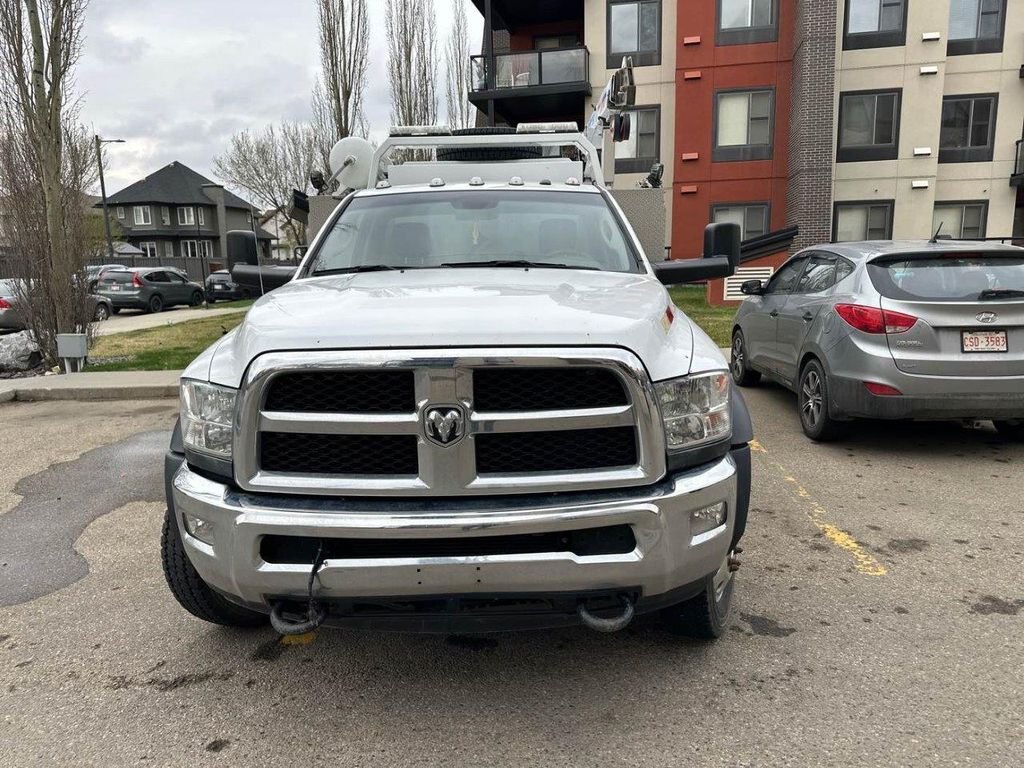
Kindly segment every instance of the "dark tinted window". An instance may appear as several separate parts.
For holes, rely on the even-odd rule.
[[[101,281],[107,283],[131,283],[135,274],[127,271],[108,271],[102,273]]]
[[[992,160],[998,95],[985,95],[983,96],[965,96],[946,97],[943,102],[939,158],[939,162],[987,162]]]
[[[149,282],[162,283],[170,282],[170,280],[165,272],[161,271],[154,271],[142,275],[143,279]]]
[[[875,288],[885,297],[902,300],[956,301],[981,299],[984,291],[995,291],[989,298],[1001,298],[997,292],[1020,293],[1020,297],[1011,294],[1005,297],[1024,299],[1024,256],[1015,255],[957,253],[923,257],[910,257],[877,261],[869,264],[868,271]]]
[[[799,277],[807,260],[805,256],[791,261],[781,267],[769,283],[766,289],[765,293],[787,293],[791,291],[796,284]]]
[[[811,259],[795,290],[798,293],[817,293],[827,290],[836,282],[836,262],[835,257],[820,255],[815,255]]]
[[[897,158],[901,94],[897,91],[887,92],[863,92],[842,94],[840,104],[840,120],[838,158],[839,162],[862,161],[873,161]]]
[[[854,272],[854,265],[844,259],[840,258],[837,260],[836,277],[836,283],[838,283]]]

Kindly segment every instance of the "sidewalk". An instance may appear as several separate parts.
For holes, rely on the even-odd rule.
[[[197,319],[210,318],[247,311],[248,307],[219,309],[215,308],[207,309],[179,308],[169,309],[157,314],[137,314],[113,316],[105,322],[93,324],[93,331],[96,336],[105,336],[181,323]]]
[[[66,375],[43,376],[19,379],[0,380],[0,403],[14,401],[72,400],[88,401],[99,400],[124,400],[174,398],[178,397],[178,381],[182,371],[140,371],[136,372],[88,372]]]

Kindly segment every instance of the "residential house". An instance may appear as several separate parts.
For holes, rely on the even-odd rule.
[[[254,230],[254,215],[259,211],[241,198],[179,162],[173,162],[141,180],[108,197],[108,215],[122,228],[124,240],[140,249],[148,259],[186,261],[194,259],[224,264],[226,260],[225,246],[227,232],[234,230]],[[274,235],[257,226],[256,230],[262,256],[269,258]]]

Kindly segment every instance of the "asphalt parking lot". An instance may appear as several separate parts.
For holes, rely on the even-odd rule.
[[[812,445],[802,436],[790,394],[768,386],[746,393],[758,430],[753,504],[729,633],[714,645],[678,641],[647,620],[613,636],[581,630],[478,637],[406,636],[324,630],[306,644],[285,645],[269,630],[229,631],[202,624],[179,610],[163,583],[158,554],[162,504],[161,458],[176,406],[173,401],[126,403],[11,403],[0,411],[0,765],[259,765],[276,763],[352,765],[1019,765],[1024,733],[1024,577],[1024,446],[1000,442],[993,430],[948,425],[868,425],[837,446]]]

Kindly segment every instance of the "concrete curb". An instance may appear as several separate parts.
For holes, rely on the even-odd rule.
[[[178,398],[180,371],[149,371],[145,372],[122,372],[84,373],[0,381],[0,403],[7,402],[129,400]]]

